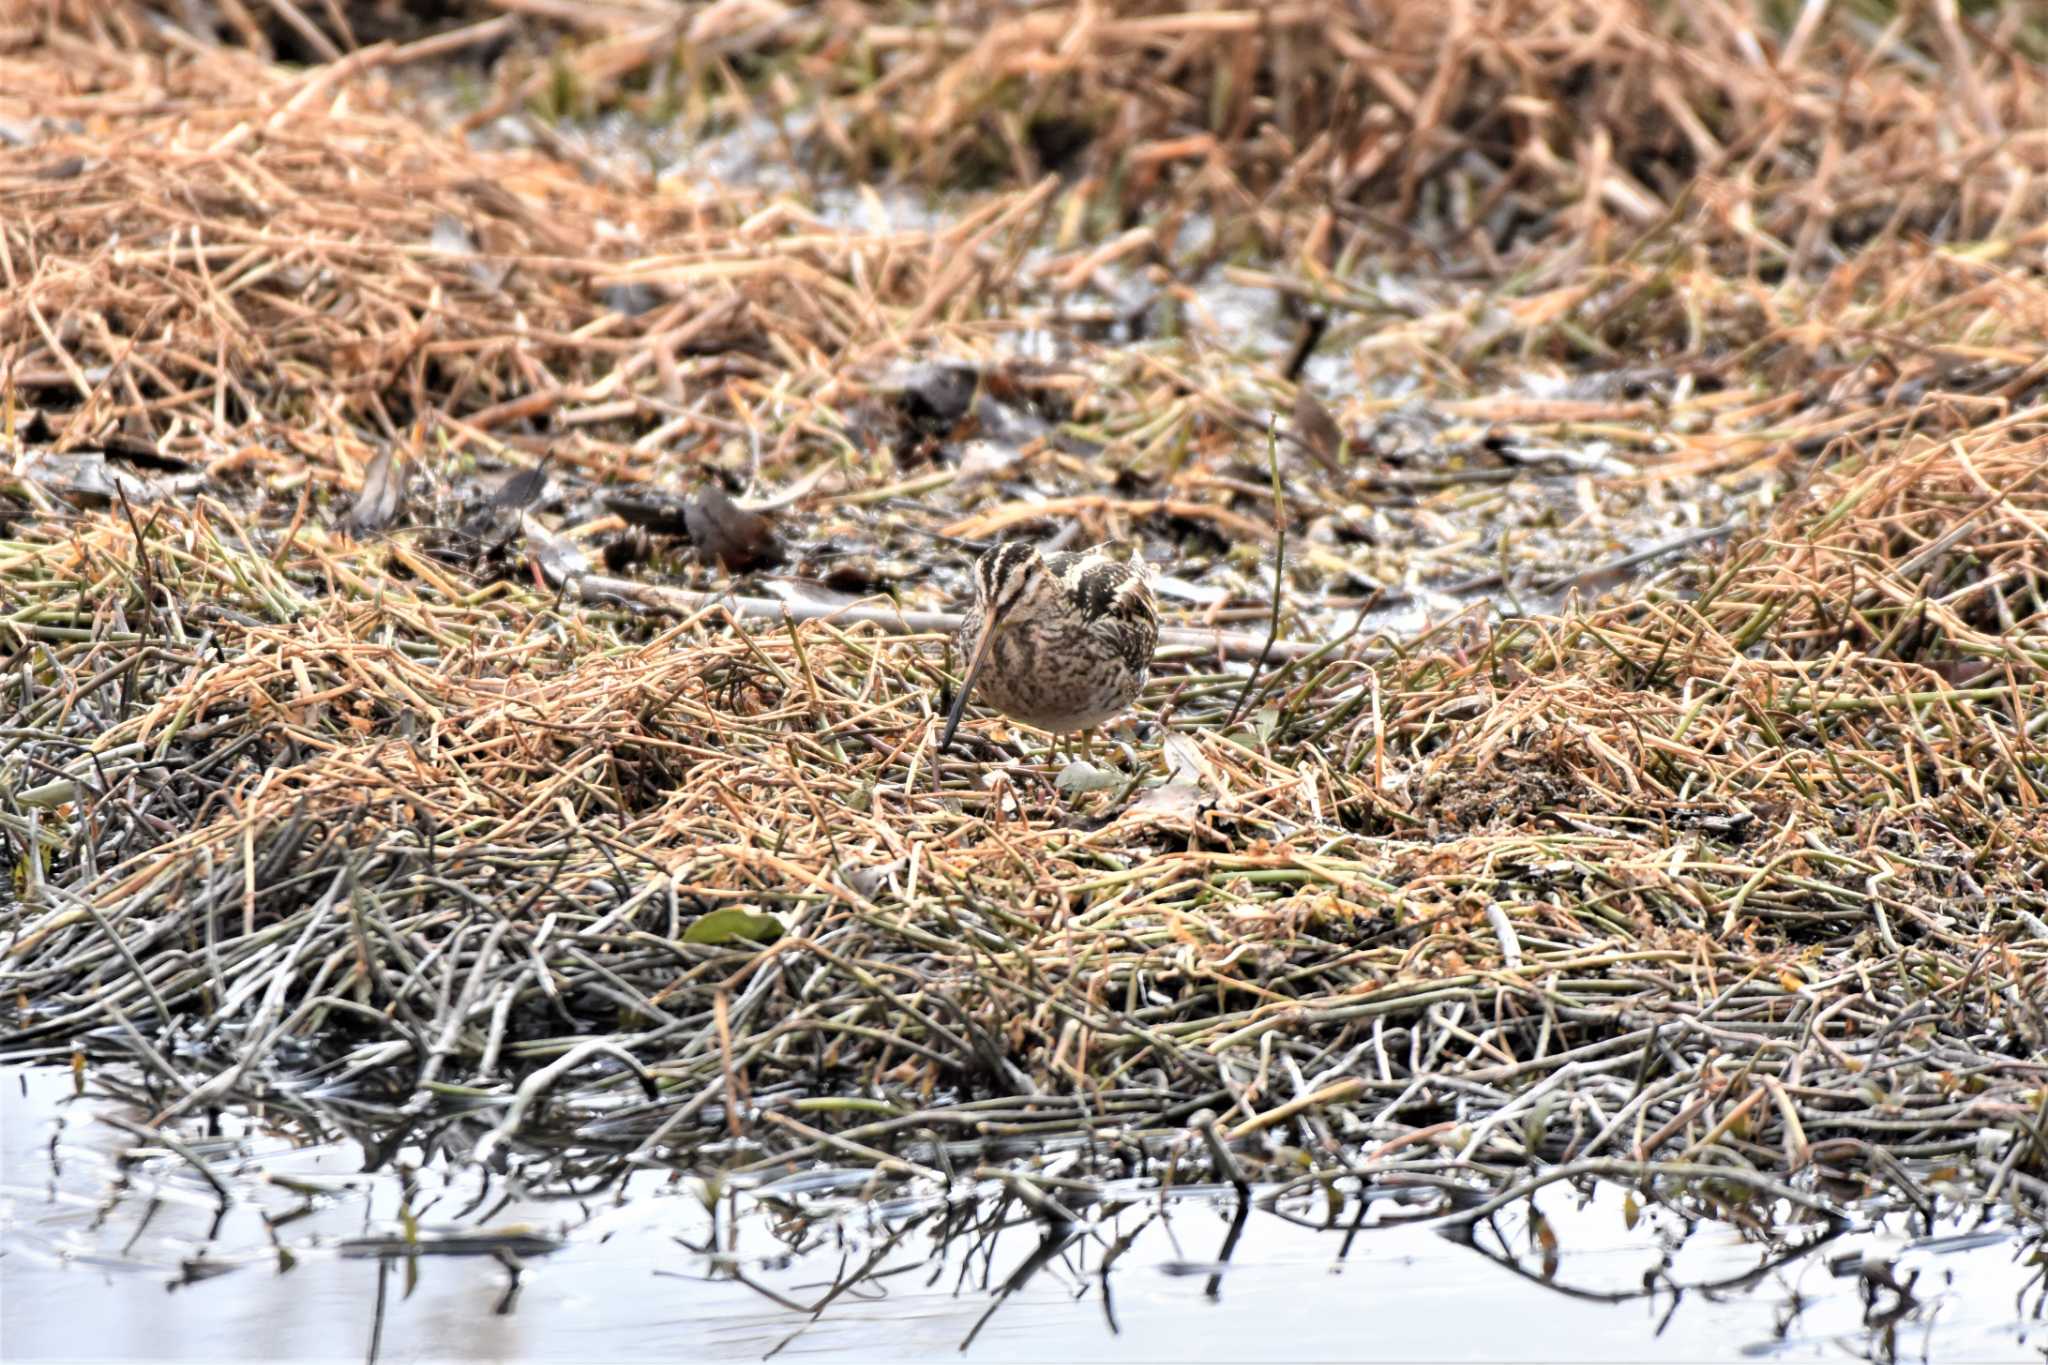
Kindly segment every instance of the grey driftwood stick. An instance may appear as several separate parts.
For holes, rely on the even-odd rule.
[[[846,624],[871,623],[896,633],[954,633],[962,623],[960,614],[904,610],[889,605],[838,605],[684,590],[586,572],[567,574],[565,583],[555,574],[548,575],[585,600],[609,601],[664,615],[685,616],[722,606],[737,616],[768,620],[830,620]],[[1257,659],[1266,649],[1265,636],[1234,632],[1167,627],[1159,630],[1159,647],[1213,650],[1230,659]],[[1313,642],[1275,640],[1268,657],[1279,662],[1305,657],[1323,647]]]

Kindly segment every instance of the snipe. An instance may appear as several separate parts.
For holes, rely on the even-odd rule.
[[[1082,732],[1083,753],[1089,752],[1092,730],[1130,705],[1145,681],[1158,635],[1156,607],[1142,562],[1121,563],[1099,547],[1082,552],[1045,554],[1026,542],[1004,542],[984,553],[975,564],[975,600],[957,636],[967,666],[940,740],[941,750],[949,746],[971,695],[1026,724],[1055,733]]]

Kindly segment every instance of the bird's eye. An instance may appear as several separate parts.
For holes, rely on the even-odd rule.
[[[1027,561],[1014,569],[1000,586],[1000,608],[1006,611],[1016,606],[1028,592],[1037,572],[1035,563]]]

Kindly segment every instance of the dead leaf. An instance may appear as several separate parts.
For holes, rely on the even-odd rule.
[[[1161,742],[1162,757],[1168,771],[1169,781],[1191,783],[1213,794],[1221,795],[1227,792],[1229,786],[1192,736],[1181,732],[1169,732]]]
[[[1126,780],[1121,774],[1078,759],[1065,766],[1055,779],[1056,788],[1064,795],[1070,797],[1119,786]]]
[[[383,449],[373,460],[365,473],[364,480],[344,520],[345,527],[352,535],[361,536],[384,530],[395,523],[404,510],[406,497],[406,464],[395,447]]]
[[[532,468],[513,475],[502,484],[491,499],[491,507],[496,510],[522,510],[541,501],[548,487],[547,459],[543,457],[541,461]]]
[[[99,442],[102,453],[142,469],[170,473],[190,473],[195,467],[192,462],[174,453],[163,451],[155,441],[119,432],[112,432]]]
[[[1332,474],[1341,473],[1339,457],[1345,443],[1344,434],[1334,419],[1306,385],[1298,388],[1292,415],[1292,431],[1310,453]]]
[[[579,545],[551,530],[530,513],[522,515],[522,526],[530,554],[550,583],[562,584],[589,572],[591,568],[589,557]]]
[[[841,867],[842,879],[858,894],[867,900],[876,900],[883,892],[900,895],[899,874],[908,866],[908,857],[896,859],[883,863],[859,867]]]
[[[782,563],[783,551],[777,539],[773,521],[768,515],[739,506],[717,485],[707,485],[692,496],[684,506],[685,525],[701,561],[715,561],[736,574]]]
[[[950,429],[968,414],[981,381],[978,370],[966,365],[937,362],[926,362],[910,366],[876,386],[879,391],[895,399],[906,419],[918,430],[938,432]]]
[[[1191,827],[1210,799],[1199,783],[1188,781],[1170,781],[1145,789],[1124,811],[1119,820],[1153,821],[1186,828]]]
[[[689,534],[686,513],[687,500],[674,493],[640,488],[606,489],[600,496],[603,506],[633,526],[656,535],[671,536],[685,536]]]
[[[69,454],[44,453],[32,459],[23,473],[46,492],[72,501],[95,506],[109,505],[124,497],[134,505],[154,504],[173,492],[191,491],[203,484],[203,475],[161,481],[145,478],[111,464],[103,454],[94,452]]]

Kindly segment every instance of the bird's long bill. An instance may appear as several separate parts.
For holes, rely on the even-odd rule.
[[[973,691],[977,676],[990,652],[995,633],[996,623],[992,614],[984,622],[963,675],[961,685],[954,699],[938,746],[940,751],[949,748]]]

